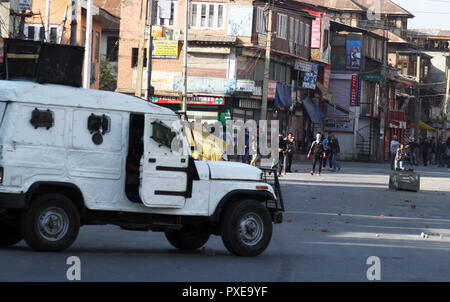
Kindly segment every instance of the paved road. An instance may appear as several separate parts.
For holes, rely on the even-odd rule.
[[[420,193],[388,191],[388,164],[344,163],[343,171],[339,173],[324,172],[321,177],[308,175],[309,163],[303,162],[295,165],[296,172],[281,178],[286,207],[285,223],[275,226],[272,241],[265,253],[255,258],[243,258],[232,256],[224,247],[219,237],[212,237],[208,243],[206,251],[182,252],[172,248],[161,233],[124,231],[114,226],[87,226],[82,228],[75,244],[67,251],[60,253],[40,253],[32,251],[22,242],[13,247],[0,250],[0,281],[66,281],[66,259],[70,256],[78,256],[81,260],[81,281],[294,281],[367,281],[366,272],[369,267],[366,263],[367,257],[376,256],[381,259],[381,281],[450,281],[450,173],[447,169],[432,167],[422,167],[418,169],[422,176],[422,189]],[[421,232],[427,233],[429,238],[420,238]]]

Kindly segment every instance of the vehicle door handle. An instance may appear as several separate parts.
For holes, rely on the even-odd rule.
[[[148,162],[149,160],[149,163],[155,163],[156,161],[156,159],[154,158],[149,158]]]

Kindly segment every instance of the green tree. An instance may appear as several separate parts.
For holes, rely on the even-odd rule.
[[[103,58],[101,59],[100,72],[100,78],[99,89],[102,90],[115,91],[117,87],[117,75],[118,69],[117,64],[113,64],[105,59]]]

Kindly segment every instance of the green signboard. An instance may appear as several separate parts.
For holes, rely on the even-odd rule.
[[[362,80],[368,81],[381,82],[382,80],[382,79],[381,75],[377,74],[363,74],[362,76]]]

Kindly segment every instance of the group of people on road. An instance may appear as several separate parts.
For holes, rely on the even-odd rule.
[[[445,141],[444,139],[436,140],[435,137],[429,138],[424,138],[421,144],[417,144],[413,138],[411,138],[409,143],[405,145],[399,142],[397,137],[395,134],[390,144],[391,160],[391,170],[405,170],[404,163],[409,159],[409,164],[412,166],[418,166],[417,155],[417,151],[421,149],[423,164],[424,166],[433,165],[438,165],[438,167],[450,167],[450,137]]]
[[[325,169],[328,161],[330,166],[330,171],[335,172],[341,170],[341,166],[338,162],[338,157],[340,153],[340,149],[339,142],[334,133],[329,133],[328,137],[324,138],[320,132],[316,136],[316,140],[312,143],[309,151],[307,156],[308,160],[312,155],[313,159],[312,168],[310,174],[314,175],[316,168],[318,162],[318,175],[321,175],[322,169],[322,165]]]
[[[296,142],[292,132],[289,132],[287,137],[283,138],[283,135],[279,135],[278,158],[278,162],[277,167],[278,173],[280,176],[284,168],[286,173],[292,173],[292,163],[294,154],[296,150]]]

